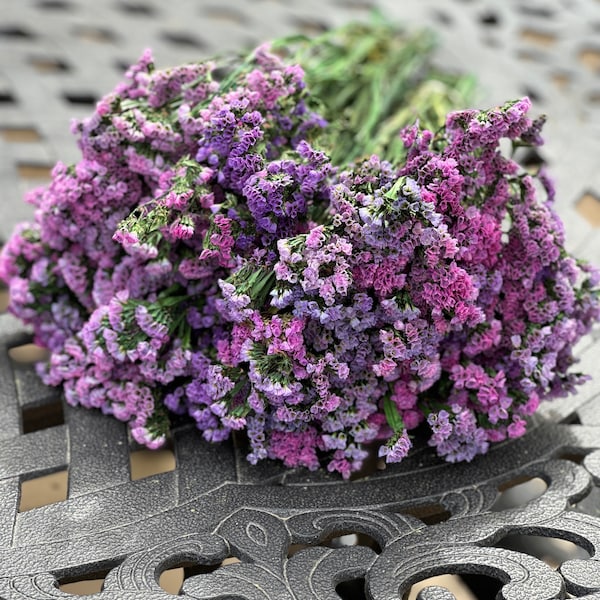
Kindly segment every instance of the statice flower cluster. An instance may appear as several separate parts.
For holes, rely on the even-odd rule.
[[[169,386],[183,378],[195,379],[197,368],[203,372],[203,352],[222,337],[223,320],[216,307],[220,279],[239,265],[232,253],[251,256],[255,248],[267,248],[267,239],[304,230],[311,185],[317,202],[323,201],[313,166],[314,159],[307,141],[325,122],[308,107],[302,68],[284,63],[262,46],[243,65],[234,67],[220,83],[213,75],[216,65],[211,61],[155,71],[149,50],[127,71],[125,81],[99,102],[93,116],[73,126],[83,158],[76,166],[56,165],[49,187],[36,189],[25,198],[35,207],[35,222],[21,225],[1,251],[0,277],[10,284],[11,312],[33,326],[36,342],[52,351],[49,363],[39,367],[45,383],[63,386],[68,403],[98,408],[129,423],[134,439],[153,448],[164,444],[169,425],[164,398]],[[265,211],[259,200],[269,180],[275,188],[288,168],[296,169],[305,192],[290,203],[290,215],[281,219],[281,206]],[[280,158],[288,152],[298,157],[297,164]],[[255,200],[244,200],[244,188],[253,193]],[[257,214],[256,229],[246,220]],[[281,176],[273,170],[279,164]],[[280,223],[274,229],[269,220]]]
[[[35,222],[19,226],[0,254],[0,277],[10,285],[11,311],[33,327],[36,342],[50,349],[50,360],[38,368],[46,384],[62,386],[69,404],[95,408],[128,423],[134,440],[151,448],[160,447],[168,437],[170,413],[191,417],[206,440],[219,443],[236,431],[246,432],[249,462],[275,458],[288,467],[326,468],[347,478],[361,467],[372,445],[387,462],[399,462],[408,455],[417,429],[447,461],[470,461],[496,441],[522,436],[539,401],[570,393],[586,378],[572,371],[574,345],[600,316],[599,271],[567,254],[563,226],[553,207],[554,189],[545,171],[532,175],[500,150],[504,139],[515,147],[540,144],[541,119],[531,120],[527,98],[485,111],[469,110],[450,113],[436,134],[415,124],[399,131],[405,158],[392,164],[383,156],[366,156],[350,164],[332,164],[331,128],[319,114],[300,65],[288,64],[261,46],[248,60],[229,65],[225,74],[211,61],[157,72],[148,52],[128,71],[126,81],[101,101],[92,117],[75,125],[83,159],[75,166],[56,165],[49,187],[33,191],[27,198],[35,207]]]
[[[316,424],[323,433],[320,447],[336,454],[329,466],[347,476],[361,461],[355,450],[366,442],[384,438],[378,452],[389,462],[401,461],[412,447],[408,432],[425,422],[432,433],[429,442],[448,461],[470,461],[493,442],[524,435],[527,420],[542,400],[566,394],[585,378],[570,371],[573,345],[600,315],[597,297],[598,271],[570,257],[564,249],[564,229],[552,206],[554,190],[546,176],[533,177],[500,152],[500,141],[506,137],[515,144],[539,143],[540,122],[528,119],[528,98],[488,111],[465,111],[449,115],[444,129],[434,135],[415,126],[402,131],[408,155],[405,164],[395,167],[373,155],[332,178],[328,217],[308,233],[280,240],[269,303],[245,302],[242,313],[232,308],[229,314],[241,324],[253,320],[251,346],[248,341],[231,364],[248,366],[253,393],[261,398],[261,406],[278,406],[272,429],[287,428],[287,415],[309,435]],[[261,315],[266,324],[285,318],[303,321],[303,347],[276,347],[256,324]],[[254,296],[236,273],[224,298],[229,305]],[[281,410],[281,385],[286,389]]]

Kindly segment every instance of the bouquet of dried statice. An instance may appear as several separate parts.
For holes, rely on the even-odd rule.
[[[399,38],[391,27],[362,30],[363,43],[351,46],[357,32],[347,28],[315,41],[294,39],[276,46],[289,56],[283,59],[265,46],[228,66],[219,81],[220,63],[211,61],[155,71],[148,51],[127,73],[125,81],[99,103],[92,117],[75,125],[83,158],[76,166],[56,165],[50,186],[30,192],[28,199],[36,208],[34,223],[20,225],[1,253],[0,277],[10,284],[11,311],[33,327],[36,341],[51,351],[49,362],[39,368],[45,383],[62,386],[68,403],[97,408],[129,424],[133,438],[151,448],[162,446],[169,431],[169,412],[191,416],[208,441],[224,441],[234,429],[247,431],[250,461],[279,458],[286,466],[316,468],[323,462],[346,477],[362,466],[368,443],[377,442],[388,463],[403,460],[411,446],[410,431],[422,424],[430,428],[430,444],[448,461],[470,460],[493,442],[522,435],[540,400],[570,392],[584,377],[571,371],[573,346],[599,316],[598,272],[565,252],[563,227],[552,206],[554,191],[544,171],[532,176],[499,149],[504,138],[516,145],[539,145],[542,120],[530,120],[527,98],[491,110],[450,112],[469,92],[470,80],[436,72],[428,63],[429,37]]]

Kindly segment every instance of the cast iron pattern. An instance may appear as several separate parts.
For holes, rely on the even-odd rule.
[[[348,483],[327,474],[284,469],[268,462],[252,468],[234,443],[217,446],[204,443],[191,424],[174,426],[172,433],[177,463],[176,470],[131,482],[129,474],[129,443],[124,425],[94,412],[64,406],[65,424],[20,435],[22,410],[56,402],[56,391],[43,387],[32,371],[11,361],[7,350],[26,341],[25,334],[15,331],[0,338],[0,364],[2,387],[3,442],[0,448],[1,495],[0,597],[9,600],[68,598],[58,587],[58,582],[109,570],[98,600],[161,599],[172,597],[159,586],[158,578],[165,569],[185,565],[191,574],[184,582],[181,594],[197,599],[298,600],[341,598],[335,590],[342,582],[365,579],[362,597],[378,600],[400,599],[415,582],[438,574],[486,575],[506,600],[547,600],[564,597],[565,590],[577,598],[600,598],[600,565],[595,558],[600,548],[600,523],[595,485],[600,485],[600,398],[591,385],[567,406],[565,402],[546,406],[523,439],[495,446],[489,454],[469,464],[447,466],[422,446],[403,464]],[[20,480],[69,468],[69,496],[67,500],[24,512],[17,512]],[[577,551],[555,571],[535,555],[535,543],[515,549],[514,537],[542,536],[574,543]],[[501,487],[522,478],[543,480],[548,487],[524,505],[504,508],[496,502]],[[421,591],[421,600],[440,600],[454,597],[440,587]],[[356,533],[358,544],[338,547],[329,540]],[[12,316],[2,315],[0,324],[6,333],[17,328]],[[581,355],[585,363],[592,361],[598,346],[591,344]],[[237,557],[238,563],[220,566],[227,557]]]
[[[190,598],[263,600],[361,598],[388,600],[401,598],[414,583],[437,574],[459,573],[486,597],[533,600],[570,597],[600,599],[600,491],[600,383],[587,384],[576,398],[545,405],[525,438],[497,446],[470,464],[448,466],[422,446],[400,465],[349,483],[327,474],[285,470],[269,462],[252,468],[245,460],[242,442],[215,446],[204,443],[192,425],[182,422],[172,429],[176,470],[132,482],[129,467],[130,442],[124,425],[90,411],[63,406],[64,423],[23,434],[24,412],[62,402],[56,391],[43,386],[30,369],[13,363],[7,350],[28,341],[27,332],[9,315],[0,315],[0,598],[7,600],[70,598],[57,583],[108,572],[98,600],[138,600],[171,598],[157,583],[162,571],[184,565],[187,575],[180,593]],[[199,2],[144,0],[94,3],[83,0],[1,0],[0,47],[0,232],[5,238],[16,221],[29,216],[20,196],[46,165],[77,159],[77,149],[67,133],[70,116],[88,113],[95,99],[113,87],[124,67],[150,45],[160,65],[177,63],[299,30],[315,31],[369,14],[371,1],[308,0],[295,4],[274,0]],[[600,66],[600,5],[597,0],[528,2],[385,0],[378,3],[391,18],[437,27],[441,40],[440,62],[477,73],[485,93],[483,106],[526,93],[533,95],[537,111],[549,113],[549,144],[542,152],[559,182],[558,210],[566,222],[568,235],[580,254],[600,263],[600,248],[593,229],[575,210],[575,201],[587,191],[598,197]],[[68,469],[68,497],[64,501],[19,513],[21,481]],[[546,482],[538,496],[517,507],[498,504],[499,489],[525,478]],[[570,542],[571,553],[557,557],[558,571],[537,556],[539,537]],[[582,371],[597,372],[598,336],[592,336],[581,345]],[[430,587],[421,592],[420,600],[447,600],[454,597],[446,589]],[[344,534],[357,534],[353,546],[334,543]],[[221,567],[224,558],[238,559]]]

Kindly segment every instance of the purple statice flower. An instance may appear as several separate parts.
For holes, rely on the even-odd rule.
[[[384,457],[387,463],[401,462],[407,455],[412,445],[405,428],[402,433],[393,437],[384,445],[379,448],[379,457]]]
[[[486,453],[489,445],[485,430],[477,425],[473,412],[464,408],[456,407],[451,415],[445,410],[441,410],[437,413],[433,412],[428,416],[427,421],[432,430],[432,435],[428,444],[435,447],[438,454],[450,462],[471,461],[476,455]]]

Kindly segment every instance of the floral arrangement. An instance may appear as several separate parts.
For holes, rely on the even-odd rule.
[[[586,378],[571,371],[574,345],[600,315],[597,271],[565,252],[563,226],[553,208],[554,189],[544,170],[532,175],[500,149],[504,139],[514,147],[539,145],[543,119],[531,120],[526,97],[492,110],[447,112],[465,79],[427,76],[416,81],[414,69],[398,76],[404,96],[370,97],[369,112],[358,113],[359,88],[348,94],[331,80],[324,87],[325,49],[348,57],[349,50],[331,37],[316,43],[287,42],[306,69],[263,46],[243,60],[192,64],[156,71],[148,52],[128,71],[124,82],[99,102],[93,116],[74,125],[83,158],[75,166],[55,165],[50,186],[32,191],[26,199],[35,206],[35,222],[19,226],[1,252],[0,277],[10,285],[11,311],[33,327],[36,342],[50,349],[50,360],[38,367],[45,383],[62,387],[69,404],[95,408],[128,423],[134,440],[151,448],[161,447],[169,431],[169,413],[190,415],[209,442],[225,440],[235,430],[247,432],[249,462],[277,458],[290,467],[326,468],[348,477],[360,467],[372,442],[389,463],[401,461],[411,449],[411,432],[420,426],[430,430],[429,444],[447,461],[470,461],[493,442],[521,436],[541,400],[569,393]],[[416,124],[404,103],[409,89],[427,116]],[[368,47],[358,60],[369,65],[375,54]]]

